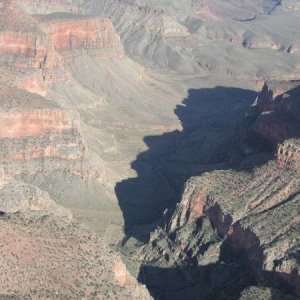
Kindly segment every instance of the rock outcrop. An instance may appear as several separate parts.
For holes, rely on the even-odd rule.
[[[138,283],[137,279],[135,278],[130,274],[122,260],[119,258],[120,259],[116,259],[114,269],[113,269],[116,282],[121,286],[131,291],[136,298],[145,300],[150,299],[148,300],[152,299],[150,296],[148,291],[145,286],[142,285]]]
[[[159,289],[166,283],[165,279],[169,276],[185,278],[183,282],[177,281],[178,288],[184,296],[189,293],[201,293],[202,289],[207,289],[207,295],[203,298],[212,297],[218,298],[221,294],[229,296],[237,295],[245,288],[256,283],[260,286],[273,287],[300,296],[299,236],[297,232],[300,225],[299,208],[299,193],[300,187],[299,172],[291,169],[282,169],[277,163],[273,162],[255,171],[253,175],[231,171],[216,171],[191,179],[186,185],[182,200],[164,227],[158,229],[152,234],[149,245],[141,251],[144,258],[144,266],[141,274],[143,282],[152,287],[153,293],[159,295]],[[225,283],[227,276],[231,276],[231,284]]]
[[[0,122],[1,126],[0,141],[1,148],[0,159],[1,168],[2,172],[8,176],[14,176],[24,174],[32,175],[42,170],[46,173],[50,173],[57,169],[65,168],[69,171],[77,174],[84,173],[83,168],[83,162],[86,157],[86,146],[79,133],[78,128],[74,127],[72,118],[66,111],[55,104],[35,94],[30,94],[20,90],[13,91],[12,88],[3,86],[1,90],[1,96],[2,108],[0,114]],[[26,103],[26,95],[29,102]]]
[[[111,22],[108,18],[80,18],[78,17],[70,20],[54,19],[50,20],[46,17],[42,19],[42,27],[48,37],[48,51],[47,56],[45,59],[45,63],[46,67],[51,68],[55,67],[59,63],[70,63],[72,60],[72,55],[78,55],[76,52],[70,55],[61,54],[68,51],[74,51],[78,49],[83,49],[87,50],[87,53],[94,56],[107,57],[123,56],[123,49],[118,36]],[[58,55],[60,54],[62,55],[60,61]]]
[[[300,147],[299,140],[294,138],[295,139],[290,139],[285,141],[281,144],[278,147],[276,155],[277,161],[280,166],[293,168],[299,171],[300,167]]]
[[[53,19],[47,20],[47,18],[39,21],[44,32],[35,34],[30,32],[14,32],[4,31],[0,32],[0,48],[1,60],[12,61],[16,67],[25,68],[41,69],[42,68],[51,69],[65,63],[72,62],[72,53],[66,54],[67,51],[74,51],[80,49],[86,49],[89,54],[102,57],[106,57],[123,56],[123,51],[119,37],[116,33],[111,22],[108,18],[79,18],[74,16],[72,20]],[[6,56],[17,55],[17,59],[9,60]],[[73,53],[75,56],[80,54]]]
[[[262,296],[269,294],[277,296],[296,298],[300,296],[300,241],[298,232],[300,227],[300,204],[299,141],[296,136],[292,139],[287,139],[297,132],[299,124],[298,102],[300,98],[297,82],[287,83],[266,83],[247,116],[247,126],[254,128],[257,135],[256,143],[265,143],[277,150],[275,158],[251,170],[241,161],[236,170],[223,170],[206,172],[187,181],[179,204],[165,212],[161,223],[150,236],[150,241],[137,252],[136,259],[143,261],[139,279],[146,284],[156,298],[163,295],[168,299],[177,296],[181,299],[185,297],[193,297],[201,295],[204,299],[223,299],[236,298],[247,299],[252,292]],[[271,130],[266,130],[265,120],[260,117],[268,112],[273,112],[276,116]],[[281,135],[282,131],[278,124],[287,128],[286,135]],[[249,135],[249,131],[241,130],[241,134]],[[171,277],[173,283],[167,284]]]
[[[260,93],[251,108],[247,116],[250,121],[254,122],[253,129],[259,137],[271,147],[276,148],[278,144],[287,139],[298,136],[298,130],[300,123],[300,114],[298,100],[299,94],[298,81],[292,82],[283,82],[265,83]]]
[[[49,197],[48,193],[41,190],[34,186],[22,183],[17,183],[12,180],[10,183],[6,183],[0,190],[0,211],[5,214],[26,213],[29,211],[37,211],[41,212],[46,215],[49,215],[71,219],[72,215],[70,211],[58,205]]]

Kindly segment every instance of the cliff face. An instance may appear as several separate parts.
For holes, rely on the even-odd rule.
[[[71,82],[72,76],[64,67],[85,52],[88,56],[105,58],[120,57],[124,55],[120,40],[110,20],[104,17],[85,17],[74,14],[55,14],[32,16],[25,11],[32,13],[51,7],[61,11],[62,6],[69,10],[73,6],[66,1],[29,1],[25,2],[9,0],[0,2],[1,23],[0,40],[0,71],[3,84],[0,88],[0,95],[3,106],[0,111],[0,123],[2,129],[0,135],[1,151],[0,155],[1,167],[8,176],[27,174],[33,175],[40,172],[50,174],[56,170],[67,171],[82,177],[91,176],[98,177],[100,171],[90,167],[86,160],[87,148],[82,138],[78,127],[79,119],[74,120],[74,112],[62,107],[66,105],[66,100],[61,101],[56,99],[58,95],[52,96],[51,101],[45,99],[52,86],[58,82]],[[25,90],[35,94],[27,94]]]
[[[108,18],[76,19],[73,20],[57,21],[53,20],[49,22],[46,19],[42,26],[47,34],[48,36],[48,52],[47,57],[45,60],[45,64],[47,68],[52,68],[61,63],[71,62],[74,56],[79,55],[72,51],[80,49],[85,49],[91,56],[108,57],[120,57],[124,55],[119,36],[117,34],[110,20]],[[68,51],[71,54],[63,54]]]
[[[163,294],[171,299],[176,294],[179,298],[200,296],[206,299],[224,299],[244,297],[254,298],[252,286],[256,286],[281,290],[281,292],[300,296],[300,261],[299,257],[300,199],[299,142],[298,138],[286,139],[296,133],[299,125],[298,103],[300,98],[297,83],[286,83],[282,82],[265,85],[247,116],[247,127],[264,130],[265,135],[260,131],[255,131],[259,138],[254,141],[258,143],[265,143],[277,147],[275,159],[258,166],[254,170],[244,169],[243,160],[236,170],[223,170],[207,172],[187,180],[180,202],[174,207],[165,212],[162,222],[150,236],[150,242],[139,250],[137,258],[143,261],[139,279],[148,285],[153,294],[159,297]],[[281,115],[283,119],[274,118],[274,125],[269,132],[264,123],[260,129],[256,124],[262,121],[261,116],[270,110]],[[288,128],[286,135],[281,135],[279,124]],[[242,130],[240,134],[249,134],[249,131]],[[169,278],[173,278],[172,284],[168,285]],[[263,295],[265,291],[261,290],[256,293]],[[161,292],[163,288],[168,292]]]
[[[5,32],[0,32],[0,51],[1,55],[18,55],[21,57],[16,62],[16,66],[20,67],[45,68],[52,68],[62,63],[70,62],[72,59],[72,53],[67,56],[58,57],[64,52],[79,49],[87,49],[90,55],[107,57],[122,56],[123,52],[119,37],[116,33],[110,20],[106,18],[83,19],[75,20],[70,20],[62,21],[60,20],[42,23],[45,34],[35,35],[31,33]]]
[[[71,172],[78,174],[84,173],[82,163],[86,156],[86,146],[83,141],[78,130],[73,124],[72,118],[65,110],[37,95],[27,94],[30,100],[26,107],[24,101],[25,91],[18,91],[7,93],[7,87],[2,86],[1,95],[1,100],[3,104],[0,114],[1,133],[0,138],[1,149],[0,158],[1,168],[6,176],[14,176],[24,174],[33,175],[42,170],[46,173],[52,172],[58,170],[62,167]]]
[[[255,285],[277,288],[299,296],[300,268],[298,255],[299,247],[299,241],[297,231],[300,225],[299,210],[299,199],[300,181],[298,171],[283,169],[274,162],[257,170],[253,175],[222,171],[218,171],[191,179],[186,185],[182,200],[177,206],[170,219],[163,228],[158,228],[151,236],[149,245],[145,246],[138,256],[144,258],[144,266],[141,273],[141,279],[150,286],[153,293],[159,295],[159,289],[166,284],[166,280],[169,276],[173,278],[182,277],[175,284],[182,295],[205,295],[204,298],[214,297],[218,299],[221,294],[228,297],[239,293],[248,286]],[[202,294],[205,289],[207,294]]]
[[[120,39],[116,33],[111,21],[107,18],[93,18],[91,19],[83,19],[67,21],[62,21],[58,20],[57,22],[53,21],[49,23],[46,22],[42,25],[46,27],[45,31],[49,34],[49,47],[59,52],[83,48],[84,49],[91,49],[114,48],[121,47],[120,43]]]
[[[72,128],[72,123],[70,117],[61,109],[44,110],[40,109],[42,110],[38,110],[27,112],[0,112],[0,125],[2,129],[0,135],[0,139],[8,138],[10,139],[14,138],[16,139],[20,139],[32,136],[38,136],[51,132],[58,134],[68,130]]]
[[[0,33],[0,52],[2,57],[0,62],[9,62],[12,66],[23,69],[35,69],[40,68],[45,61],[47,53],[47,46],[45,43],[46,39],[44,35],[41,34],[37,35],[32,33],[20,32],[15,32],[5,31]]]
[[[298,82],[285,83],[287,82],[278,82],[276,83],[265,83],[257,98],[249,111],[248,116],[251,122],[254,122],[253,129],[259,137],[271,147],[276,148],[278,144],[289,138],[298,136],[297,129],[300,123],[300,114],[298,102],[299,90],[297,86]]]
[[[22,2],[22,6],[18,1],[9,0],[11,1],[1,1],[1,5],[0,12],[3,16],[0,21],[1,28],[0,33],[0,71],[6,70],[6,74],[3,76],[4,80],[30,92],[37,93],[43,96],[47,96],[47,90],[57,82],[69,82],[71,78],[70,74],[64,69],[67,64],[71,64],[76,58],[81,57],[85,54],[92,57],[103,58],[123,57],[124,53],[120,38],[116,32],[110,20],[105,17],[85,17],[74,13],[37,15],[31,15],[25,12],[26,7],[32,13],[30,4],[36,7],[40,5],[50,7],[53,3],[42,1],[38,1],[28,4]],[[57,1],[52,5],[58,5],[57,9],[60,10],[61,5],[64,1]],[[67,6],[71,6],[66,2]]]
[[[98,101],[101,96],[83,88],[72,76],[66,68],[78,58],[85,55],[94,59],[123,57],[124,53],[120,40],[110,20],[103,17],[83,17],[75,14],[38,16],[33,17],[26,13],[67,12],[76,12],[68,1],[0,1],[0,74],[1,78],[0,91],[0,214],[2,226],[1,237],[3,244],[1,256],[6,258],[2,262],[0,293],[2,297],[76,299],[80,298],[131,299],[151,299],[147,290],[132,277],[119,257],[111,251],[103,240],[71,220],[72,213],[55,202],[64,201],[63,193],[74,208],[76,204],[70,192],[74,193],[84,207],[88,207],[91,198],[96,202],[91,205],[110,206],[98,200],[102,191],[99,182],[105,178],[103,169],[99,165],[99,156],[90,161],[87,145],[83,138],[79,114],[72,97],[79,97],[81,105],[92,98]],[[52,86],[63,81],[65,89],[74,87],[78,89],[75,95],[57,92]],[[63,245],[69,237],[68,249]],[[61,265],[67,266],[62,270]]]
[[[107,51],[105,56],[118,56],[123,55],[122,46],[113,26],[111,22],[108,18],[98,18],[80,17],[79,15],[71,14],[67,17],[59,17],[54,14],[43,17],[34,17],[27,14],[21,9],[17,2],[11,0],[9,1],[1,1],[1,8],[3,15],[3,25],[0,34],[0,53],[3,55],[19,55],[28,59],[27,64],[29,67],[40,68],[45,65],[49,68],[54,67],[58,58],[55,57],[60,53],[66,51],[71,51],[77,49],[88,49],[92,50],[111,49],[111,52]],[[50,7],[51,3],[41,1],[37,1]],[[25,8],[27,5],[22,2]],[[56,1],[60,3],[65,1]]]

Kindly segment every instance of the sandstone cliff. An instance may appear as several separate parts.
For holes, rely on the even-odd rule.
[[[16,56],[18,57],[10,60],[16,67],[40,69],[43,68],[53,68],[72,60],[72,55],[79,55],[80,53],[73,53],[66,54],[67,51],[74,51],[78,49],[86,49],[89,54],[102,57],[123,56],[123,51],[119,36],[116,33],[111,22],[108,18],[82,18],[74,16],[73,19],[66,18],[65,20],[61,18],[43,18],[38,21],[42,32],[35,34],[30,31],[26,32],[22,31],[18,32],[14,32],[5,30],[0,32],[0,53],[2,56],[2,60],[8,60],[10,56]]]
[[[0,31],[0,73],[3,83],[0,88],[1,103],[0,120],[2,130],[0,134],[1,152],[1,168],[7,176],[28,175],[32,176],[39,173],[48,175],[56,171],[71,173],[82,178],[91,176],[97,180],[102,171],[87,161],[87,146],[81,135],[77,109],[70,109],[70,100],[54,93],[51,89],[57,82],[72,83],[72,76],[65,68],[65,64],[71,64],[74,59],[84,55],[100,58],[122,57],[124,53],[120,40],[110,20],[104,17],[84,17],[77,14],[55,14],[32,16],[25,12],[34,13],[33,7],[49,7],[53,5],[60,11],[62,6],[72,7],[65,1],[56,1],[52,2],[36,1],[25,3],[11,0],[1,2],[2,25]]]
[[[36,174],[42,170],[46,173],[52,172],[63,167],[70,171],[80,175],[83,170],[82,164],[86,156],[86,147],[77,129],[73,125],[72,117],[66,111],[59,107],[54,103],[46,100],[40,96],[28,93],[26,96],[26,91],[14,90],[10,87],[3,86],[0,92],[1,96],[2,108],[0,112],[0,122],[1,126],[0,141],[1,147],[0,160],[2,172],[8,176],[14,176],[24,174]],[[28,99],[27,106],[24,99],[27,95]],[[9,94],[5,91],[9,90]]]

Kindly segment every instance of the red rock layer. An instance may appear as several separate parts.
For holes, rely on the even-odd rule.
[[[4,31],[0,32],[0,55],[18,55],[18,59],[14,60],[17,67],[29,68],[29,67],[37,69],[44,68],[52,68],[65,63],[72,61],[74,53],[69,53],[65,57],[64,52],[79,49],[84,49],[89,50],[91,55],[108,57],[123,56],[124,52],[120,40],[109,18],[91,18],[79,19],[75,17],[70,20],[39,20],[45,33],[34,33],[23,31],[14,32],[10,31]]]
[[[200,218],[204,217],[208,218],[212,226],[219,236],[224,239],[224,243],[226,243],[238,253],[243,253],[247,259],[250,267],[258,282],[268,282],[274,284],[278,281],[279,286],[283,280],[290,285],[292,290],[298,295],[300,295],[300,278],[295,266],[285,265],[283,264],[278,274],[270,272],[264,263],[271,258],[266,255],[267,251],[261,246],[264,238],[258,236],[254,229],[241,224],[246,215],[241,214],[241,220],[237,219],[236,216],[224,212],[223,203],[219,204],[216,200],[204,192],[202,192],[200,187],[196,187],[190,184],[186,188],[182,201],[178,204],[176,209],[167,228],[167,232],[172,234],[188,224],[196,223]],[[282,196],[277,190],[277,201],[283,201],[292,191],[285,188]],[[271,208],[275,208],[281,204],[280,202],[276,203],[273,202],[271,207],[264,208],[262,212],[268,212]],[[186,252],[186,245],[182,243],[181,249]],[[205,186],[201,189],[205,191]],[[247,202],[252,200],[247,198]],[[281,252],[277,257],[281,257]],[[299,221],[295,220],[295,223]]]
[[[2,86],[0,89],[0,96],[2,104],[2,108],[0,111],[0,171],[3,181],[7,177],[14,176],[25,173],[28,175],[40,172],[44,174],[49,174],[56,170],[60,170],[70,172],[80,176],[101,176],[95,170],[82,166],[86,156],[86,147],[77,129],[74,127],[72,118],[65,110],[37,95],[27,93],[23,90],[18,90],[8,86]]]
[[[20,60],[19,58],[15,60],[15,66],[22,68],[31,68],[29,67],[37,68],[41,68],[42,64],[46,59],[47,55],[47,47],[45,37],[42,35],[36,35],[31,33],[9,32],[0,32],[0,55],[17,55],[26,58],[25,60]]]
[[[49,37],[49,42],[50,48],[52,48],[59,52],[69,50],[77,49],[82,48],[86,49],[103,48],[112,48],[120,46],[120,40],[114,29],[114,28],[111,22],[108,18],[97,18],[93,19],[88,19],[65,21],[53,22],[47,26],[46,32],[48,33]]]
[[[37,136],[45,134],[47,132],[51,132],[60,133],[67,129],[71,129],[72,125],[70,119],[63,110],[59,109],[53,110],[37,110],[30,112],[9,112],[11,113],[4,112],[0,112],[0,125],[1,129],[0,134],[0,139],[7,138],[18,138],[16,139],[24,138],[30,136]]]
[[[102,56],[106,57],[123,56],[123,49],[121,45],[120,38],[117,34],[111,22],[108,18],[95,18],[91,19],[70,20],[46,23],[43,24],[43,27],[48,36],[48,55],[46,61],[46,67],[50,68],[54,67],[59,63],[67,63],[72,61],[74,53],[70,55],[65,56],[62,53],[66,51],[70,51],[78,49],[99,50],[95,52],[88,52],[96,56]],[[59,58],[58,54],[62,54],[61,56]],[[100,51],[102,50],[109,50],[107,51]]]

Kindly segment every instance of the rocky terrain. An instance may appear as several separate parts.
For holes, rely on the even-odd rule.
[[[297,0],[214,1],[200,0],[0,0],[0,196],[2,272],[0,279],[0,299],[145,299],[255,299],[296,299],[300,297],[299,264],[299,128],[300,8]]]
[[[238,162],[232,165],[232,150],[228,149],[228,157],[221,168],[216,164],[213,170],[191,178],[184,185],[184,191],[178,204],[164,212],[164,217],[151,234],[149,243],[143,246],[138,246],[130,241],[123,241],[124,253],[128,255],[133,246],[136,250],[129,254],[142,264],[139,273],[140,280],[145,283],[155,299],[179,299],[199,297],[205,299],[266,299],[298,299],[300,282],[299,271],[299,189],[298,151],[299,143],[296,135],[299,118],[297,103],[299,96],[298,82],[265,83],[245,118],[245,123],[235,134],[242,135],[236,141],[236,148],[244,152]],[[278,114],[271,125],[260,119],[266,113],[271,114]],[[288,128],[285,136],[276,134],[284,127]],[[277,142],[274,158],[269,155]],[[257,144],[264,148],[257,149]]]
[[[112,253],[102,239],[75,222],[61,217],[55,217],[50,213],[44,212],[32,212],[14,215],[7,214],[1,217],[1,278],[0,289],[1,299],[77,299],[81,298],[90,299],[151,299],[146,289],[138,284],[136,280],[129,273],[119,257]]]
[[[203,74],[211,71],[240,79],[245,78],[253,80],[260,77],[271,78],[280,78],[286,70],[292,80],[298,77],[299,60],[297,31],[292,30],[299,26],[298,12],[293,5],[297,6],[296,1],[285,4],[285,1],[242,1],[210,1],[200,0],[175,2],[171,1],[120,1],[95,1],[83,3],[84,10],[93,14],[110,16],[120,36],[126,51],[129,55],[140,62],[174,70],[184,74]],[[283,22],[287,26],[279,28]],[[276,55],[276,63],[271,58]],[[132,26],[127,20],[131,20]],[[280,67],[275,63],[280,64],[283,63]]]

